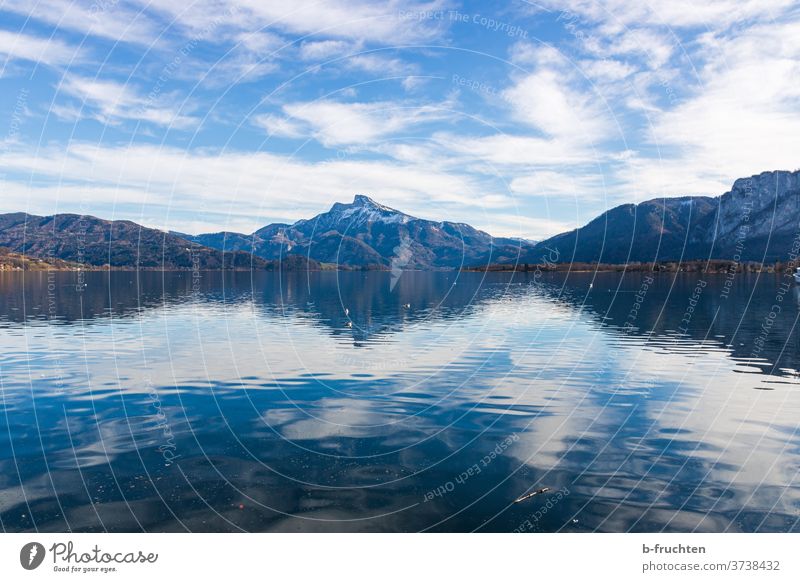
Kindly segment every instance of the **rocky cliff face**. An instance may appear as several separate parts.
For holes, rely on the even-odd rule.
[[[558,256],[557,262],[573,261],[614,263],[683,260],[724,259],[771,262],[788,259],[795,239],[800,233],[800,172],[773,171],[736,180],[730,191],[718,197],[691,197],[656,199],[636,205],[628,204],[611,209],[583,227],[541,242],[532,253],[524,257],[524,261],[537,262]]]
[[[714,258],[732,258],[739,256],[742,260],[773,261],[787,258],[792,246],[793,239],[800,234],[800,172],[774,171],[736,180],[730,191],[718,198],[716,212],[706,219],[694,235],[694,240]]]

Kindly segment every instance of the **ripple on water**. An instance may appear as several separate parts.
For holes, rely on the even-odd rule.
[[[536,526],[540,531],[797,531],[800,493],[794,485],[800,454],[797,331],[790,326],[798,306],[788,303],[766,338],[759,337],[766,299],[775,294],[774,281],[752,280],[752,297],[714,301],[720,282],[711,277],[687,329],[681,322],[695,281],[666,274],[649,291],[628,326],[639,278],[614,274],[553,274],[511,281],[508,275],[462,273],[453,287],[453,273],[408,273],[393,291],[385,273],[319,273],[297,278],[266,273],[207,274],[197,291],[190,277],[143,273],[137,286],[127,274],[86,274],[92,283],[78,298],[67,273],[59,275],[56,316],[43,317],[43,294],[3,281],[0,291],[0,424],[0,518],[8,531],[139,531],[337,530],[376,531],[512,531],[529,517],[531,509],[511,502],[536,484],[570,491]],[[425,501],[426,492],[452,482],[449,494]],[[481,472],[456,480],[477,463]]]

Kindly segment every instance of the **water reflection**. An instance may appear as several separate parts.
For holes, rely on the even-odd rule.
[[[726,299],[720,298],[725,279],[708,277],[688,324],[683,320],[698,279],[689,274],[659,274],[642,293],[644,275],[404,273],[393,288],[388,273],[208,273],[198,280],[188,273],[89,273],[82,288],[67,274],[0,274],[0,369],[3,393],[0,438],[0,517],[4,530],[157,531],[796,531],[800,500],[794,486],[798,464],[796,361],[796,294],[785,300],[754,366],[751,355],[780,284],[776,278],[740,276]],[[546,486],[561,497],[544,494],[518,504],[512,502],[528,490]]]
[[[572,273],[543,276],[540,288],[550,297],[563,301],[592,316],[609,331],[646,337],[649,345],[667,350],[699,352],[721,349],[741,364],[738,371],[796,377],[800,366],[800,334],[797,329],[800,300],[800,287],[791,283],[791,276],[780,274],[736,274],[730,283],[730,275],[721,274],[685,273],[664,273],[654,276],[651,283],[647,283],[647,275],[639,273]]]

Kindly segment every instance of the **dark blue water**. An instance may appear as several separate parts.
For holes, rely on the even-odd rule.
[[[555,274],[404,273],[393,287],[389,273],[201,273],[115,273],[0,273],[0,526],[12,531],[799,531],[800,416],[798,290],[779,275],[725,275]],[[548,489],[516,504],[516,498],[540,489]]]

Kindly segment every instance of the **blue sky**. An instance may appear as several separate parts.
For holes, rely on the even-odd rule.
[[[471,223],[492,233],[538,239],[580,225],[611,206],[663,196],[724,193],[735,178],[767,170],[800,168],[800,4],[783,0],[638,2],[630,0],[541,2],[214,1],[62,0],[3,0],[0,13],[0,212],[78,212],[193,233],[227,230],[250,232],[269,222],[289,222],[311,216],[360,192],[413,215]]]

